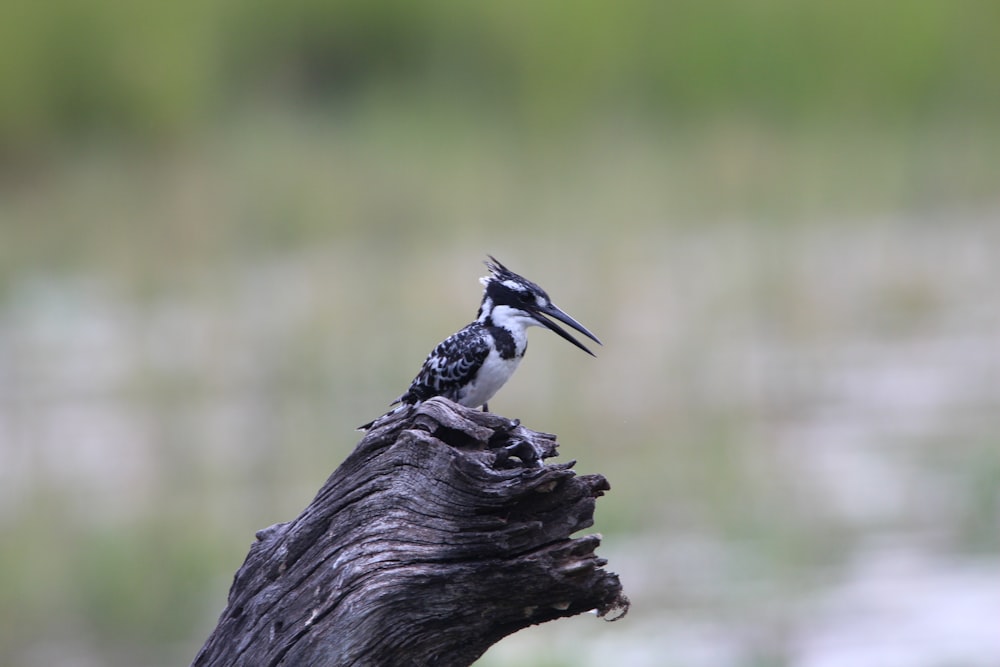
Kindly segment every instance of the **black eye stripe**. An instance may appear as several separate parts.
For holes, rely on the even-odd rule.
[[[519,290],[506,285],[499,281],[493,280],[486,285],[486,295],[491,301],[493,305],[506,305],[522,307],[535,304],[538,298],[547,299],[547,295],[539,288],[533,285],[525,285]]]

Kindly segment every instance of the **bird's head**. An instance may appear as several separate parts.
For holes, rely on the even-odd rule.
[[[498,326],[544,326],[587,353],[594,356],[590,350],[548,317],[555,318],[597,343],[601,344],[600,340],[580,323],[553,304],[545,290],[535,283],[509,270],[490,255],[486,265],[491,274],[480,279],[485,288],[478,316],[479,321],[489,321]]]

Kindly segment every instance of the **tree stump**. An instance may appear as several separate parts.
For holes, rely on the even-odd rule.
[[[570,539],[570,535],[593,524],[594,500],[610,488],[603,475],[575,475],[571,463],[544,465],[543,460],[557,454],[555,436],[531,431],[506,418],[465,408],[440,397],[390,416],[370,430],[297,519],[261,530],[233,581],[226,609],[193,663],[196,667],[301,665],[306,666],[468,666],[501,638],[531,625],[592,610],[612,621],[629,608],[616,574],[601,569],[607,562],[594,554],[600,535]]]

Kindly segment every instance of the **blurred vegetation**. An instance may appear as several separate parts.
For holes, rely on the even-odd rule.
[[[479,260],[489,251],[538,281],[607,342],[595,364],[582,363],[543,335],[495,408],[559,432],[566,458],[608,475],[615,489],[598,505],[597,526],[635,604],[630,621],[636,647],[662,636],[663,619],[695,618],[763,637],[727,664],[782,664],[753,658],[795,645],[807,594],[822,595],[870,543],[927,534],[950,550],[997,559],[998,488],[996,320],[984,295],[996,290],[1000,172],[1000,2],[914,0],[825,3],[767,0],[425,2],[9,0],[0,4],[0,457],[0,528],[0,663],[15,665],[167,665],[188,662],[212,625],[255,529],[295,516],[354,441],[353,426],[376,414],[412,375],[426,349],[473,314]],[[570,664],[557,653],[531,652],[532,664]]]
[[[602,114],[629,111],[659,119],[695,119],[722,114],[756,114],[778,123],[842,117],[911,122],[946,115],[993,117],[1000,115],[1000,87],[995,85],[996,62],[1000,62],[1000,7],[997,3],[929,0],[847,1],[834,3],[804,3],[793,0],[647,2],[535,2],[524,0],[500,3],[301,0],[289,3],[219,0],[138,1],[11,0],[0,9],[0,148],[30,151],[52,139],[107,133],[153,142],[195,130],[208,118],[231,112],[257,98],[355,104],[388,96],[397,101],[429,101],[455,93],[496,118],[553,130]]]

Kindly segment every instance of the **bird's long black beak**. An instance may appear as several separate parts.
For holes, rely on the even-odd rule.
[[[553,304],[546,306],[533,308],[535,319],[540,323],[574,345],[592,356],[597,356],[585,346],[572,336],[564,329],[544,316],[548,315],[564,323],[600,345],[602,344],[600,340],[580,323]]]

